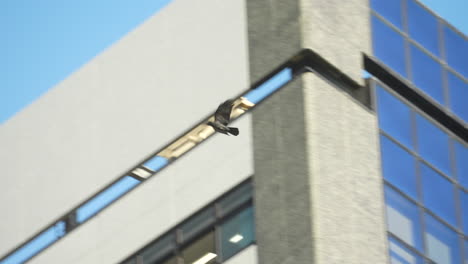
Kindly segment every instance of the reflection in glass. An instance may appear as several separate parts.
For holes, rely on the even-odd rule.
[[[468,84],[456,76],[452,73],[448,72],[448,83],[450,98],[450,107],[453,112],[467,123],[468,123],[468,109],[467,105],[468,91]]]
[[[427,251],[427,255],[434,261],[439,264],[445,264],[460,263],[460,251],[458,241],[458,237],[456,233],[429,215],[426,214],[425,221],[426,219],[426,231],[424,235],[426,246]]]
[[[382,135],[380,139],[381,146],[382,164],[383,175],[385,179],[391,183],[399,189],[413,198],[417,200],[416,177],[415,160],[413,156],[386,137]]]
[[[182,232],[182,237],[183,241],[187,241],[200,232],[214,223],[215,219],[215,214],[214,207],[208,207],[194,216],[189,219],[181,225],[180,229]]]
[[[122,178],[81,206],[76,210],[77,214],[77,219],[78,223],[82,223],[103,209],[111,203],[132,189],[140,183],[140,181],[130,176],[126,176]]]
[[[383,88],[377,85],[376,87],[377,103],[377,109],[379,117],[379,127],[384,131],[389,134],[398,141],[407,147],[413,150],[413,146],[411,138],[411,111],[409,107],[392,95]]]
[[[402,36],[394,30],[385,24],[380,20],[374,16],[372,16],[372,36],[373,52],[375,56],[392,69],[396,72],[405,77],[407,77],[405,65],[404,48],[404,40]]]
[[[448,135],[439,128],[429,121],[423,117],[417,114],[417,128],[418,146],[419,152],[423,159],[427,161],[446,174],[451,175],[450,171],[449,148],[449,139]]]
[[[462,216],[463,230],[465,234],[468,234],[468,193],[465,192],[461,190],[459,190],[461,203],[462,209]]]
[[[417,206],[397,193],[397,192],[386,186],[385,189],[386,209],[387,223],[388,230],[397,236],[406,243],[422,251],[422,246],[420,226],[418,219],[418,210]]]
[[[456,168],[458,179],[459,182],[466,188],[468,188],[468,147],[464,146],[461,142],[455,141],[455,154]]]
[[[425,207],[432,211],[452,225],[457,226],[455,212],[454,187],[449,181],[426,165],[420,162],[421,176],[422,174],[423,198]]]
[[[436,56],[440,56],[438,44],[438,28],[437,21],[436,17],[431,14],[413,0],[409,0],[407,8],[408,12],[408,29],[410,37],[415,40],[427,49]]]
[[[222,259],[224,260],[232,256],[246,247],[251,244],[254,240],[254,218],[253,211],[252,207],[248,207],[240,213],[223,223],[221,227],[221,249]]]
[[[402,5],[402,1],[400,0],[385,1],[379,0],[371,0],[371,8],[393,24],[402,30],[402,14],[401,10]]]
[[[219,204],[220,214],[221,216],[225,216],[228,212],[230,212],[237,207],[248,201],[248,200],[252,198],[252,185],[249,181],[248,183],[244,184],[232,192],[228,194],[220,200],[218,204]]]
[[[411,58],[412,80],[417,87],[421,89],[437,102],[444,105],[444,101],[442,83],[442,66],[428,55],[414,45],[411,45]]]
[[[391,237],[389,237],[390,264],[399,264],[403,263],[412,264],[421,264],[423,263],[421,257],[413,253],[395,239]]]
[[[169,233],[151,244],[148,247],[144,248],[140,255],[144,263],[152,263],[163,258],[172,253],[174,248],[175,248],[175,237],[174,233]]]
[[[163,262],[159,262],[156,264],[175,264],[179,263],[177,261],[177,257],[173,256],[169,258],[162,261]],[[143,262],[143,263],[147,263],[147,262]],[[150,262],[148,262],[148,263],[152,263]]]
[[[447,63],[455,70],[463,75],[468,79],[468,41],[458,34],[451,29],[444,25],[444,38],[445,48],[447,59]]]
[[[212,231],[200,238],[196,241],[192,243],[182,251],[182,255],[185,263],[197,263],[202,264],[214,263],[217,257],[216,253],[215,248],[214,232]]]

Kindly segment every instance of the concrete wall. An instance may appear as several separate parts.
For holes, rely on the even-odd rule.
[[[342,263],[388,263],[383,208],[383,199],[377,138],[378,133],[376,116],[354,98],[312,74],[307,74],[287,87],[256,109],[253,116],[256,190],[255,194],[258,250],[260,263],[315,263],[319,264]],[[311,48],[359,83],[363,83],[360,77],[362,66],[361,52],[370,52],[370,33],[368,0],[339,1],[309,0],[284,1],[278,0],[253,0],[248,2],[250,73],[252,79],[256,79],[289,56],[303,48]]]
[[[161,173],[145,182],[132,192],[71,233],[36,257],[32,259],[31,263],[97,263],[116,263],[123,260],[186,218],[253,174],[253,158],[251,146],[250,118],[248,116],[235,123],[240,129],[241,134],[237,137],[227,137],[223,135],[218,135],[204,143],[165,169]]]
[[[144,23],[0,127],[0,166],[3,176],[0,192],[0,210],[3,216],[0,222],[0,256],[19,244],[132,167],[144,158],[215,109],[220,102],[248,87],[248,75],[245,7],[243,1],[222,2],[214,0],[175,0]],[[105,224],[91,224],[78,232],[88,232],[78,243],[94,243],[95,233]],[[191,174],[193,168],[178,168],[180,174]],[[217,149],[217,155],[225,157],[230,151]],[[209,158],[203,158],[199,161],[210,165]],[[220,138],[221,142],[236,140],[232,138]],[[248,167],[248,163],[240,163],[235,167]],[[108,230],[108,235],[116,230]],[[71,243],[69,248],[77,246]]]

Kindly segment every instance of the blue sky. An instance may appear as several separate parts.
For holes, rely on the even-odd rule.
[[[0,41],[0,125],[16,113],[61,81],[167,4],[171,0],[81,0],[77,1],[63,0],[0,0],[0,30],[2,41]],[[468,8],[468,0],[420,0],[466,34],[468,34],[468,17],[464,13]]]
[[[1,35],[0,52],[0,124],[83,65],[167,4],[171,0],[74,0],[0,0],[0,31]]]

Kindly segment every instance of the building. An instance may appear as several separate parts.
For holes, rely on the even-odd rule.
[[[370,0],[329,1],[315,0],[303,1],[255,0],[248,1],[174,0],[141,25],[5,123],[0,127],[1,165],[5,174],[0,203],[4,216],[0,225],[0,263],[145,263],[373,263],[465,263],[468,259],[468,245],[465,239],[468,231],[468,106],[468,46],[467,37],[414,0],[388,1]],[[238,138],[215,134],[205,124],[219,103],[228,98],[236,98],[233,125],[241,129]],[[362,76],[364,70],[371,74],[365,80]]]

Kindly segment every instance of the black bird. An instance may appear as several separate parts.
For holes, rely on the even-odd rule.
[[[213,127],[215,131],[228,135],[231,134],[235,136],[236,136],[240,133],[239,132],[238,128],[233,127],[229,127],[227,126],[230,120],[230,116],[232,111],[234,100],[230,99],[219,105],[219,106],[214,115],[215,120],[214,121],[214,122],[209,121],[207,124]]]

